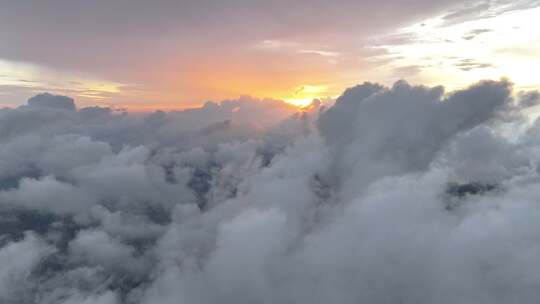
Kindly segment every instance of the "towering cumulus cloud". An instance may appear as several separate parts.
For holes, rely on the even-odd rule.
[[[97,303],[110,304],[193,303],[517,303],[537,303],[540,296],[540,208],[539,201],[540,123],[530,121],[530,111],[538,102],[538,92],[514,93],[510,81],[484,81],[459,91],[445,93],[442,87],[413,86],[402,80],[389,87],[367,83],[349,89],[329,108],[316,103],[302,113],[281,101],[242,99],[211,103],[194,110],[134,115],[105,108],[76,108],[71,98],[44,94],[31,98],[26,106],[0,111],[0,303]]]

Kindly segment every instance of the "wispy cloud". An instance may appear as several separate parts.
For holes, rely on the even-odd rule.
[[[478,36],[485,33],[493,32],[493,30],[489,29],[474,29],[465,34],[462,38],[466,40],[470,40],[474,39]]]
[[[470,71],[474,69],[492,68],[496,66],[490,63],[480,62],[470,58],[460,59],[456,64],[455,62],[455,66],[464,71]]]

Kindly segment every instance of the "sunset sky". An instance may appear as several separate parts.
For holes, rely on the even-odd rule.
[[[314,304],[400,303],[405,304],[540,304],[540,0],[0,0],[0,304]]]
[[[208,100],[221,100],[245,95],[274,98],[301,105],[309,103],[313,98],[336,97],[347,87],[365,81],[374,81],[389,84],[399,79],[431,85],[443,84],[450,89],[459,88],[476,80],[509,77],[518,89],[540,89],[540,22],[540,1],[523,0],[513,1],[407,0],[379,1],[347,0],[328,1],[316,0],[283,1],[239,0],[224,1],[194,0],[175,1],[171,0],[146,1],[140,0],[52,1],[0,0],[0,106],[14,107],[24,103],[31,96],[44,91],[72,96],[80,105],[101,105],[136,110],[179,109],[197,106]]]

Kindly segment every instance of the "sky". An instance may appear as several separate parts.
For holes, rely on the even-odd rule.
[[[368,1],[362,0],[314,1],[288,1],[234,0],[230,1],[190,0],[175,1],[169,0],[145,1],[141,0],[89,1],[58,0],[54,1],[0,0],[0,106],[12,107],[25,103],[29,97],[45,91],[74,97],[79,105],[99,105],[133,110],[180,109],[198,106],[209,100],[217,101],[247,95],[254,97],[279,99],[298,105],[308,104],[313,98],[338,97],[346,87],[369,80],[388,85],[399,79],[431,85],[443,85],[451,89],[461,88],[475,80],[509,77],[519,89],[540,89],[540,81],[534,72],[540,70],[540,36],[537,32],[537,21],[540,16],[540,1],[522,0],[515,1],[407,0]]]
[[[222,0],[92,0],[0,0],[0,303],[11,304],[267,304],[282,303],[537,304],[540,298],[540,77],[539,1],[330,0]]]

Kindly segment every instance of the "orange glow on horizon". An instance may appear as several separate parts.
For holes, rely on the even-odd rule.
[[[116,110],[125,110],[129,112],[136,113],[148,113],[158,111],[181,111],[190,109],[194,109],[202,107],[205,103],[187,105],[185,104],[178,104],[164,103],[162,104],[151,103],[147,104],[125,104],[103,105],[99,105],[105,107],[109,107]],[[281,100],[289,106],[291,106],[299,110],[302,110],[310,107],[314,100],[321,98],[318,96],[308,97],[310,98],[298,99],[274,98],[270,99]],[[262,101],[265,98],[261,98]]]
[[[270,99],[282,101],[289,105],[299,109],[307,107],[316,99],[333,98],[334,94],[327,92],[326,86],[306,85],[300,85],[288,90],[280,89],[273,91],[274,87],[267,90],[263,88],[258,92],[249,92],[242,95],[235,92],[222,92],[218,90],[209,89],[200,91],[215,97],[206,100],[199,96],[180,97],[176,94],[158,95],[144,95],[138,96],[138,99],[153,100],[157,100],[154,102],[140,102],[135,103],[131,102],[111,103],[106,106],[116,109],[123,109],[132,112],[151,112],[160,110],[165,111],[178,111],[202,107],[206,101],[213,101],[218,103],[223,100],[237,99],[246,96],[260,100]],[[195,100],[195,102],[187,102],[187,100]],[[135,99],[135,95],[131,98],[124,99]]]
[[[203,105],[170,104],[172,103],[150,103],[146,104],[125,104],[101,105],[104,107],[109,107],[115,110],[124,110],[131,113],[148,113],[158,111],[172,112],[173,111],[179,111],[196,108],[197,108]]]
[[[105,107],[109,107],[114,110],[124,110],[131,113],[149,113],[157,111],[161,111],[170,112],[201,108],[205,103],[196,105],[185,106],[170,104],[143,104],[139,105],[127,104],[117,104],[113,106],[109,105],[99,105]],[[287,105],[291,106],[300,110],[308,107],[312,102],[311,98],[308,102],[302,104],[291,102],[292,101],[283,100]]]
[[[204,106],[204,102],[198,103],[192,103],[190,104],[181,102],[173,103],[131,103],[99,104],[95,106],[106,107],[120,111],[126,111],[130,113],[149,113],[157,111],[173,112],[200,108]],[[251,97],[257,100],[252,102],[263,102],[267,99],[283,101],[284,105],[301,110],[310,106],[314,98],[308,98],[303,102],[295,100],[289,100],[281,98],[267,98]],[[243,97],[239,96],[231,99],[238,99]],[[215,101],[219,104],[220,101]]]

